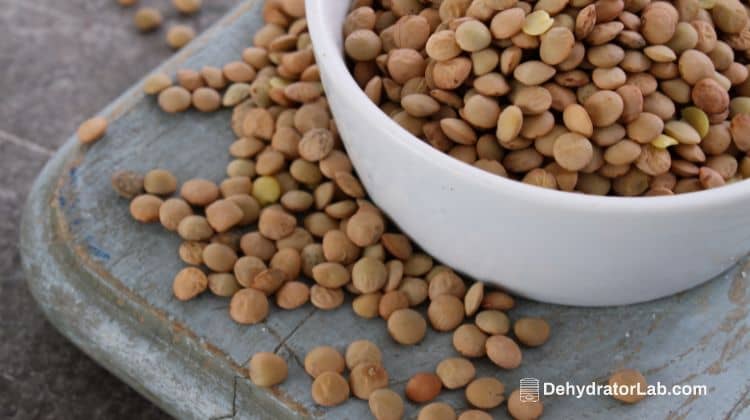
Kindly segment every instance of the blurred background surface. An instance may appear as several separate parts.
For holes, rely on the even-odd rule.
[[[135,7],[121,8],[115,0],[0,0],[0,419],[161,419],[167,416],[72,345],[51,326],[37,307],[25,285],[17,247],[21,214],[26,197],[36,175],[55,151],[76,129],[79,123],[96,113],[148,72],[174,53],[165,43],[165,34],[170,25],[178,23],[190,24],[198,32],[202,32],[235,5],[237,0],[205,0],[201,12],[192,16],[180,16],[167,0],[139,0]],[[137,32],[132,23],[133,15],[139,6],[157,6],[165,18],[160,30],[146,34]]]

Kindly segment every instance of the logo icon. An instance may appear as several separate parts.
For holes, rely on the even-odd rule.
[[[538,402],[540,394],[540,381],[536,378],[520,378],[519,396],[522,403]]]

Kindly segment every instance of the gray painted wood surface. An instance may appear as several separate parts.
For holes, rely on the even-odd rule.
[[[126,201],[117,197],[109,185],[110,174],[117,169],[147,170],[156,167],[168,168],[182,180],[198,176],[220,181],[227,161],[227,147],[234,139],[229,127],[229,111],[207,115],[191,112],[171,117],[159,111],[153,98],[143,97],[137,85],[101,113],[112,121],[106,138],[90,147],[81,147],[71,138],[48,164],[36,182],[26,209],[22,232],[24,267],[32,293],[55,326],[92,357],[171,414],[181,418],[307,418],[350,419],[370,417],[366,402],[354,400],[333,409],[322,409],[313,403],[308,392],[311,382],[301,366],[305,353],[316,345],[332,345],[342,350],[354,339],[366,338],[381,344],[392,388],[401,391],[409,377],[418,371],[432,371],[441,359],[454,354],[450,335],[430,331],[425,342],[413,347],[398,346],[389,338],[382,320],[364,320],[354,317],[349,304],[331,312],[319,311],[308,305],[296,311],[273,310],[265,324],[243,327],[231,321],[227,313],[228,301],[207,294],[186,304],[175,301],[171,293],[171,278],[182,267],[176,254],[179,239],[155,225],[146,227],[130,220]],[[509,393],[523,376],[560,384],[604,383],[610,371],[626,366],[643,370],[651,383],[708,385],[709,396],[689,398],[673,396],[653,397],[635,406],[625,406],[607,397],[557,397],[545,398],[547,418],[590,418],[741,419],[750,417],[749,346],[747,260],[725,274],[703,286],[668,299],[634,306],[602,309],[572,308],[521,301],[511,318],[530,315],[548,318],[553,332],[550,341],[542,348],[525,350],[522,368],[505,372],[484,361],[477,364],[479,376],[494,376],[504,381]],[[260,2],[250,1],[239,6],[191,47],[164,64],[165,71],[231,61],[250,41],[252,32],[260,26]],[[248,359],[257,351],[275,351],[286,358],[290,367],[289,380],[275,389],[257,389],[246,379],[244,367]],[[445,392],[439,397],[461,411],[466,405],[462,391]],[[505,406],[492,411],[495,418],[506,418]],[[418,407],[408,404],[408,417],[415,418]]]

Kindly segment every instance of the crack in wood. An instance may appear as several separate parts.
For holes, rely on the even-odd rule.
[[[234,419],[236,415],[236,408],[237,386],[237,381],[238,377],[234,375],[233,379],[232,396],[232,412],[229,414],[212,417],[208,420],[223,420]]]
[[[313,308],[313,310],[308,313],[290,332],[286,337],[284,337],[276,347],[273,352],[276,353],[280,350],[282,346],[286,347],[285,344],[301,327],[303,325],[317,312],[317,308]],[[289,349],[290,353],[294,356],[296,356],[293,351]]]
[[[730,420],[737,417],[734,416],[739,413],[738,409],[743,405],[742,408],[745,408],[750,401],[747,396],[750,394],[750,385],[746,386],[744,391],[738,400],[731,408],[727,414],[724,418],[724,420]]]

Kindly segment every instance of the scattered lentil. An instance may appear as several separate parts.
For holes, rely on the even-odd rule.
[[[509,395],[507,402],[508,413],[516,420],[534,420],[540,418],[543,413],[543,404],[541,400],[531,401],[521,400],[520,390],[516,389]]]
[[[438,396],[442,388],[442,384],[440,379],[436,374],[425,372],[421,372],[412,376],[408,381],[405,388],[405,395],[410,400],[417,403],[425,403],[433,400]]]
[[[476,372],[474,365],[469,360],[462,358],[446,358],[437,365],[436,372],[437,376],[441,379],[443,386],[448,389],[457,389],[465,386],[474,379]]]
[[[335,348],[328,346],[320,346],[322,347],[317,347],[308,352],[304,360],[304,368],[307,373],[314,378],[316,378],[324,372],[328,372],[343,373],[345,368],[345,362],[344,358]]]
[[[182,13],[189,14],[195,13],[199,11],[202,5],[202,0],[172,0],[172,4],[178,11]]]
[[[500,405],[504,400],[504,387],[503,383],[496,379],[491,377],[476,378],[468,385],[465,392],[468,402],[477,408],[486,409],[491,409]]]
[[[208,278],[200,269],[193,267],[188,267],[183,269],[175,276],[173,284],[173,292],[176,298],[180,300],[185,301],[192,299],[206,290],[208,286]]]
[[[261,352],[253,355],[250,360],[248,369],[250,378],[255,385],[263,387],[271,387],[280,384],[287,378],[288,368],[285,360],[281,357],[273,353],[267,352]]]
[[[136,172],[127,170],[122,170],[112,173],[111,182],[113,188],[117,194],[124,198],[131,199],[138,195],[142,194],[144,190],[144,176]]]
[[[491,361],[501,368],[508,369],[513,369],[519,366],[522,360],[522,354],[520,349],[516,343],[511,339],[503,335],[495,335],[488,338],[486,342],[486,352]]]
[[[521,318],[514,323],[513,327],[514,333],[518,340],[523,344],[530,347],[536,347],[542,345],[548,340],[550,333],[550,328],[547,322],[539,318]]]
[[[143,7],[136,11],[134,18],[134,23],[137,29],[142,32],[148,32],[157,29],[161,24],[163,19],[161,13],[158,9],[151,7]]]
[[[388,374],[381,364],[377,363],[372,363],[364,362],[358,364],[351,369],[350,378],[350,387],[353,394],[359,399],[368,400],[372,392],[378,389],[387,387],[388,383]]]
[[[268,301],[265,294],[257,290],[250,288],[245,288],[234,294],[230,302],[230,316],[236,322],[242,324],[256,324],[262,321],[267,317],[269,310]]]
[[[168,31],[166,37],[166,41],[169,46],[174,49],[180,49],[194,39],[196,34],[194,29],[187,25],[173,25]]]
[[[362,363],[373,364],[382,364],[382,355],[378,347],[370,341],[366,340],[356,340],[348,345],[345,355],[346,367],[351,370],[358,365]]]
[[[159,210],[163,202],[159,197],[148,194],[143,194],[135,197],[130,204],[130,212],[132,217],[136,220],[143,223],[149,223],[159,221]]]
[[[644,399],[645,395],[638,393],[636,386],[638,386],[641,392],[645,392],[648,384],[645,377],[639,371],[632,369],[622,369],[613,373],[609,379],[609,385],[613,387],[613,398],[628,404],[634,404]]]
[[[417,420],[456,420],[456,415],[455,410],[451,406],[446,403],[440,402],[434,402],[422,407],[418,415]]]
[[[415,310],[406,308],[407,309],[399,309],[393,312],[387,319],[387,325],[388,331],[392,338],[397,342],[404,345],[413,345],[419,343],[424,337],[426,333],[427,323],[423,316]]]
[[[323,406],[330,407],[339,405],[348,400],[350,393],[349,383],[340,373],[332,371],[325,371],[315,378],[313,382],[311,392],[313,400],[318,404]]]
[[[404,404],[402,398],[395,392],[386,388],[382,388],[376,390],[371,393],[368,402],[369,407],[372,414],[376,420],[399,420],[403,417],[404,411]]]
[[[85,144],[90,144],[100,139],[105,135],[108,125],[107,119],[103,117],[94,117],[85,121],[78,127],[77,134],[80,143]]]

